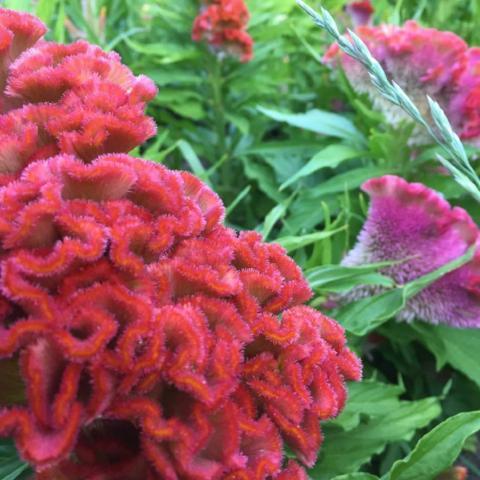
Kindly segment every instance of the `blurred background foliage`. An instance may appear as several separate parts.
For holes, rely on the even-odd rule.
[[[480,209],[435,162],[436,146],[409,147],[407,141],[413,125],[405,123],[394,129],[373,109],[368,99],[355,94],[343,75],[329,71],[320,61],[330,41],[291,0],[246,0],[251,14],[249,31],[255,42],[254,59],[245,65],[232,58],[218,58],[204,45],[191,41],[191,28],[200,4],[195,0],[3,0],[4,7],[33,12],[51,27],[47,38],[63,43],[83,39],[119,53],[135,73],[149,75],[160,89],[149,110],[158,125],[158,135],[134,154],[171,167],[191,170],[218,191],[227,206],[227,223],[238,229],[258,229],[266,239],[282,243],[305,271],[315,292],[313,306],[322,306],[330,294],[345,291],[364,281],[381,281],[373,269],[348,269],[338,266],[344,253],[351,247],[365,218],[368,203],[357,187],[369,178],[393,172],[441,191],[447,199],[466,208],[476,221],[480,220]],[[393,479],[414,478],[395,473],[394,463],[410,453],[424,433],[449,416],[480,407],[479,333],[419,324],[398,324],[390,320],[396,311],[394,304],[366,304],[355,312],[355,323],[350,310],[333,312],[346,328],[352,345],[364,357],[366,382],[352,386],[350,401],[341,417],[325,426],[326,439],[319,462],[310,475],[315,479],[329,479],[360,470]],[[412,18],[425,25],[456,32],[472,45],[480,44],[480,0],[374,0],[375,23],[401,23]],[[446,453],[466,442],[459,461],[468,467],[472,478],[480,478],[477,440],[467,433],[438,448],[431,465],[450,465]],[[352,26],[344,10],[345,0],[326,0],[321,3],[345,26]],[[6,457],[18,475],[4,478],[13,479],[26,472],[13,456],[11,444],[0,445],[0,458]],[[321,2],[312,0],[309,4],[318,8]],[[471,158],[477,157],[477,151],[470,149]],[[344,452],[334,451],[340,443]]]

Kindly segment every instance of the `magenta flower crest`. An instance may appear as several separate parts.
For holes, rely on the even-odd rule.
[[[457,207],[452,208],[439,194],[419,183],[410,183],[396,176],[385,176],[367,181],[361,188],[372,198],[368,216],[355,246],[347,255],[342,264],[352,266],[392,260],[401,262],[382,270],[399,284],[404,284],[437,269],[464,254],[473,245],[479,241],[479,230],[465,210]],[[478,252],[472,261],[442,277],[410,300],[398,318],[409,321],[417,318],[433,323],[443,323],[458,327],[480,327],[480,256]],[[349,299],[360,298],[372,293],[368,287],[361,287],[346,294]]]

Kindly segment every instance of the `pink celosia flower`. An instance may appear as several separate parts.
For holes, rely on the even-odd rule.
[[[465,63],[464,57],[467,53],[467,45],[462,39],[450,32],[445,32],[419,26],[415,21],[407,21],[404,26],[382,25],[377,27],[359,26],[355,31],[366,44],[374,56],[380,63],[389,77],[401,86],[420,109],[421,113],[428,116],[429,112],[426,95],[433,97],[446,111],[449,116],[454,115],[454,126],[459,133],[463,133],[465,120],[460,117],[452,104],[457,91],[462,89],[457,80],[460,66]],[[373,101],[374,106],[385,114],[388,121],[394,125],[409,117],[400,109],[381,97],[371,84],[366,71],[358,62],[340,51],[339,47],[335,44],[328,51],[325,57],[326,62],[332,64],[340,62],[354,88],[361,93],[367,93]],[[419,126],[412,137],[412,143],[424,142],[428,138]]]
[[[207,4],[195,19],[192,32],[192,39],[195,41],[205,41],[218,52],[229,54],[237,57],[243,62],[248,62],[253,57],[253,40],[247,32],[246,28],[249,18],[249,14],[246,6],[243,0],[216,0]]]
[[[448,113],[451,120],[458,130],[461,137],[468,141],[480,146],[480,48],[470,48],[463,57],[461,61],[455,70],[455,92],[449,105]]]
[[[367,181],[361,188],[372,197],[368,216],[355,246],[347,255],[342,264],[351,266],[391,260],[404,261],[384,269],[384,273],[390,276],[399,284],[404,284],[437,269],[462,255],[479,240],[479,230],[465,210],[457,207],[452,208],[439,194],[419,183],[409,183],[401,178],[393,176],[386,176]],[[480,256],[478,252],[471,262],[445,275],[411,299],[404,310],[399,314],[399,318],[408,321],[417,318],[434,323],[443,323],[460,327],[480,327],[480,291],[478,287],[480,278]],[[347,294],[347,299],[359,298],[373,292],[369,288],[360,287]]]
[[[224,209],[218,196],[194,176],[119,153],[142,140],[137,124],[143,119],[144,104],[154,93],[148,80],[136,78],[113,56],[81,42],[68,47],[42,43],[19,57],[10,67],[5,98],[20,104],[0,117],[1,132],[8,150],[2,157],[3,186],[0,192],[0,373],[24,381],[24,392],[14,392],[0,410],[0,435],[13,436],[21,456],[34,466],[37,480],[181,480],[306,480],[304,468],[294,462],[284,466],[284,445],[288,445],[303,465],[313,466],[322,440],[320,421],[338,415],[346,400],[345,379],[359,380],[362,368],[356,356],[346,347],[344,331],[337,323],[304,304],[312,294],[298,266],[276,244],[265,244],[255,231],[238,234],[222,225]]]
[[[374,12],[373,6],[369,0],[365,0],[361,1],[356,1],[349,3],[346,7],[347,13],[351,16],[354,26],[364,25],[368,25]]]

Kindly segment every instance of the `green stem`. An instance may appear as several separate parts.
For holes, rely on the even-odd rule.
[[[213,113],[216,133],[217,135],[217,159],[222,157],[226,152],[226,134],[225,136],[226,123],[222,89],[223,85],[222,70],[222,62],[215,57],[213,59],[213,64],[210,71],[210,76],[212,93],[213,107]]]

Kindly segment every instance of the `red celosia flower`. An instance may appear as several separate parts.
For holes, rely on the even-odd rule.
[[[206,6],[195,19],[192,32],[192,37],[194,41],[200,41],[204,40],[217,51],[238,57],[242,62],[246,62],[252,59],[253,53],[253,40],[245,29],[249,19],[249,14],[246,6],[243,0],[217,0]]]
[[[23,55],[11,66],[6,97],[23,105],[0,117],[0,128],[7,148],[1,159],[4,186],[0,190],[0,372],[7,371],[18,390],[18,377],[23,378],[25,392],[14,392],[0,411],[0,434],[14,436],[20,455],[34,466],[38,480],[141,480],[230,480],[306,480],[304,469],[294,462],[284,466],[283,446],[287,443],[304,465],[313,466],[322,440],[320,421],[338,415],[346,400],[345,379],[359,380],[361,363],[345,345],[344,330],[332,320],[303,304],[312,295],[300,270],[280,246],[264,243],[256,232],[236,233],[222,225],[223,207],[217,195],[195,177],[119,153],[141,141],[144,102],[154,93],[148,80],[135,78],[115,58],[81,42],[65,48],[44,43]]]
[[[468,468],[461,466],[455,466],[446,470],[436,477],[436,480],[467,480],[468,474]]]
[[[45,26],[36,18],[28,14],[7,10],[0,9],[0,90],[3,91],[5,87],[8,74],[8,70],[12,62],[23,52],[34,44],[46,31]]]
[[[0,9],[0,26],[4,26],[10,44],[5,46],[3,86],[0,97],[0,103],[4,114],[0,118],[0,140],[5,147],[0,154],[0,186],[13,180],[28,163],[59,153],[73,153],[87,161],[105,153],[124,153],[141,144],[155,133],[155,124],[144,113],[145,105],[157,92],[151,80],[143,76],[135,77],[128,68],[121,64],[119,56],[115,53],[105,53],[99,48],[82,41],[67,46],[43,41],[34,42],[46,31],[43,25],[34,17]]]
[[[374,8],[370,0],[364,0],[362,1],[355,1],[350,3],[346,6],[346,10],[351,17],[354,25],[356,26],[369,24],[372,16],[374,12]]]

